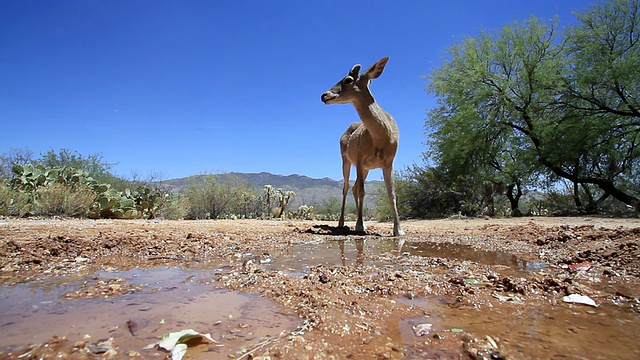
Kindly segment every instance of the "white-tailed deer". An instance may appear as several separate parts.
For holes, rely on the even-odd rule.
[[[352,103],[359,115],[361,122],[351,124],[340,139],[340,145],[344,180],[343,195],[341,213],[338,226],[343,228],[346,197],[349,189],[349,180],[351,165],[355,165],[357,174],[353,190],[357,211],[356,232],[366,232],[363,220],[363,202],[365,194],[364,184],[369,171],[376,168],[382,168],[387,195],[391,206],[394,224],[393,236],[405,235],[400,225],[396,203],[393,174],[393,161],[398,147],[399,135],[397,125],[393,118],[378,105],[368,88],[371,80],[380,77],[388,61],[386,56],[370,67],[366,72],[359,74],[361,64],[354,65],[347,75],[329,90],[322,94],[321,99],[326,104],[333,104]]]

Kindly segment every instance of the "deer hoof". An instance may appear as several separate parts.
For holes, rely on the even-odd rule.
[[[401,229],[396,229],[398,230],[394,230],[394,236],[404,236],[405,234],[405,232]]]

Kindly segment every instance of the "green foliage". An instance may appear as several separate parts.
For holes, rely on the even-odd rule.
[[[237,217],[239,214],[244,217],[256,217],[259,206],[257,205],[258,196],[255,189],[251,188],[245,181],[237,177],[231,176],[221,179],[213,175],[209,175],[198,182],[191,184],[188,188],[185,195],[189,202],[189,208],[186,215],[186,219],[216,219],[230,217]]]
[[[26,216],[31,215],[48,216],[59,215],[76,217],[81,216],[86,216],[100,186],[85,172],[69,168],[54,168],[48,169],[41,165],[34,166],[30,164],[22,165],[14,164],[13,169],[14,175],[9,183],[14,191],[20,194],[20,210],[12,215]]]
[[[3,182],[0,182],[0,215],[5,216],[22,216],[27,213],[28,213],[28,209],[27,205],[28,201],[26,194],[15,189],[7,183]]]
[[[260,201],[263,209],[263,216],[270,217],[281,218],[285,212],[286,208],[290,201],[295,195],[296,192],[284,190],[280,188],[275,188],[271,185],[264,185],[263,191],[258,200]]]
[[[128,188],[122,192],[103,186],[104,191],[98,193],[96,199],[91,208],[89,217],[94,218],[111,218],[122,219],[145,218],[155,218],[157,212],[164,200],[168,195],[162,195],[159,191],[151,189],[145,186],[138,186],[134,191]]]
[[[88,216],[92,218],[153,218],[156,212],[163,202],[164,196],[159,191],[151,189],[145,186],[138,186],[135,190],[127,189],[120,191],[112,189],[110,184],[101,183],[97,181],[85,171],[67,167],[61,167],[47,168],[41,164],[34,166],[30,164],[22,165],[14,164],[13,169],[14,175],[9,183],[12,189],[20,194],[21,208],[19,216],[40,215]]]
[[[111,183],[115,180],[115,176],[110,172],[114,164],[109,163],[103,160],[103,155],[98,153],[84,156],[76,151],[72,151],[64,148],[56,152],[52,149],[40,156],[36,163],[48,168],[70,168],[80,170],[85,172],[96,181],[104,183]]]
[[[189,207],[189,201],[185,196],[181,195],[175,196],[165,196],[164,200],[157,210],[156,214],[158,218],[175,220],[180,219],[184,219],[187,215]]]
[[[376,195],[376,205],[374,218],[378,221],[385,221],[391,219],[392,213],[391,206],[387,196],[385,184],[381,184],[375,188],[374,191]],[[401,202],[399,198],[396,199],[399,215],[401,217],[405,217],[408,212],[406,208],[406,202]],[[396,195],[399,196],[400,192],[403,192],[398,188],[402,186],[401,181],[398,181],[399,174],[395,174],[395,179]],[[405,209],[400,207],[405,206]]]
[[[451,50],[452,59],[432,74],[429,90],[438,95],[438,106],[430,111],[427,127],[434,130],[430,138],[431,151],[429,155],[435,158],[440,168],[451,178],[465,177],[475,193],[483,193],[487,183],[499,185],[503,188],[513,189],[531,185],[541,167],[537,162],[536,148],[527,135],[536,133],[538,126],[554,120],[553,114],[545,110],[553,96],[552,90],[558,81],[559,65],[555,56],[559,51],[554,44],[554,26],[546,25],[533,18],[524,24],[504,27],[501,33],[495,35],[484,33],[477,38],[469,38]],[[468,212],[476,207],[467,205]]]
[[[317,210],[315,215],[317,219],[321,220],[330,221],[337,221],[339,218],[341,210],[341,205],[342,199],[337,197],[334,196],[323,199],[321,204]],[[345,209],[345,221],[355,221],[356,217],[356,207],[355,203],[351,202],[346,204]],[[365,216],[369,215],[369,211],[366,207],[362,212],[366,214]],[[378,210],[376,209],[375,214],[378,219]]]
[[[13,176],[13,171],[12,169],[15,164],[22,165],[34,162],[34,157],[33,152],[27,149],[15,149],[13,148],[6,152],[7,153],[0,154],[0,180],[10,180]]]
[[[81,217],[87,217],[91,206],[94,202],[96,195],[92,188],[85,185],[78,186],[62,183],[52,183],[45,186],[41,186],[36,189],[34,198],[37,199],[30,205],[29,213],[36,216],[58,216]]]
[[[318,210],[318,213],[323,214],[336,214],[339,216],[341,209],[341,199],[337,197],[333,196],[332,197],[328,197],[322,200],[322,202]]]
[[[575,71],[570,72],[568,78],[570,86],[566,95],[570,105],[588,112],[615,114],[622,127],[637,126],[637,119],[640,115],[640,65],[640,34],[637,29],[640,24],[640,3],[636,0],[611,0],[595,4],[583,13],[576,14],[580,24],[569,31],[568,38],[567,54],[569,61],[575,65]]]
[[[460,213],[467,215],[477,215],[477,196],[472,192],[473,188],[467,178],[463,176],[450,177],[448,173],[432,167],[423,168],[415,165],[398,174],[396,181],[396,192],[399,212],[403,217],[414,218],[429,218],[442,217]]]
[[[431,150],[424,155],[435,160],[435,168],[450,180],[451,191],[461,179],[469,185],[472,197],[464,200],[463,211],[476,212],[492,206],[491,201],[500,193],[508,196],[513,214],[519,213],[519,200],[524,191],[543,182],[567,179],[576,185],[575,204],[590,210],[608,196],[640,209],[637,187],[640,159],[639,93],[640,89],[640,34],[634,30],[640,28],[638,0],[613,0],[592,7],[586,13],[577,15],[582,24],[572,28],[563,36],[558,35],[556,23],[543,23],[534,17],[523,23],[506,26],[497,34],[482,33],[477,37],[467,39],[451,48],[450,58],[431,74],[428,90],[436,95],[437,106],[429,111],[426,127],[431,133],[428,142]],[[585,204],[579,200],[579,192],[587,195],[589,201]],[[479,205],[473,196],[482,199]]]
[[[72,187],[82,185],[86,185],[99,191],[100,187],[98,183],[84,171],[66,167],[48,168],[42,165],[33,166],[32,164],[20,165],[17,164],[13,166],[14,177],[9,183],[15,188],[30,192],[34,191],[41,186],[46,186],[57,183],[67,184]]]
[[[308,220],[315,220],[317,219],[314,207],[313,206],[305,205],[300,205],[297,211],[295,212],[286,212],[285,214],[285,218],[289,219]]]

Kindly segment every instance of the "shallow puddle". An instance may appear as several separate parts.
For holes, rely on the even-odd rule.
[[[405,242],[402,248],[402,252],[406,252],[412,255],[430,257],[436,257],[460,260],[466,260],[475,262],[485,265],[500,265],[510,267],[519,270],[523,270],[534,271],[547,268],[547,266],[544,262],[528,261],[521,259],[514,255],[509,253],[500,251],[494,252],[482,251],[476,250],[472,247],[467,245],[448,243],[414,242]]]
[[[447,298],[430,297],[410,300],[402,297],[399,301],[423,309],[426,315],[422,318],[403,320],[392,326],[397,329],[395,336],[401,342],[413,348],[415,354],[429,354],[429,347],[437,347],[437,335],[445,336],[454,329],[460,329],[482,339],[489,336],[497,341],[500,347],[513,357],[534,359],[640,359],[640,314],[631,310],[605,303],[597,308],[582,305],[552,304],[529,306],[527,304],[501,303],[494,307],[486,306],[482,308],[461,307]],[[420,324],[432,324],[432,331],[424,336],[416,336],[413,327]]]
[[[219,344],[199,346],[187,353],[191,359],[227,359],[242,348],[250,348],[266,339],[278,336],[281,331],[295,329],[298,321],[296,317],[286,314],[274,303],[254,295],[212,289],[211,285],[203,284],[201,280],[211,278],[211,270],[174,268],[155,268],[151,269],[138,269],[125,272],[106,272],[97,274],[100,279],[115,278],[126,278],[128,283],[144,286],[142,290],[128,295],[116,296],[110,299],[65,299],[63,295],[80,287],[82,282],[60,280],[56,283],[7,286],[0,287],[0,349],[6,350],[18,345],[45,342],[53,336],[66,336],[72,344],[89,336],[88,342],[113,337],[119,353],[135,350],[142,353],[145,346],[158,340],[167,333],[187,329],[193,329],[202,333],[210,333]]]
[[[490,336],[498,342],[503,350],[514,358],[530,359],[623,359],[640,358],[640,313],[632,307],[618,306],[605,302],[596,308],[577,304],[568,304],[561,301],[535,304],[494,301],[495,305],[486,305],[481,308],[463,307],[453,299],[441,297],[420,298],[411,300],[403,297],[397,301],[423,309],[425,318],[393,320],[387,324],[387,334],[397,343],[407,345],[406,358],[447,358],[460,356],[459,342],[445,344],[448,334],[450,339],[456,338],[451,330],[468,332],[481,339]],[[379,266],[395,266],[383,257],[370,256],[387,253],[398,254],[408,253],[415,256],[434,257],[471,261],[490,266],[497,265],[502,267],[501,272],[518,273],[548,269],[544,262],[525,261],[512,254],[504,252],[488,252],[475,250],[470,246],[448,243],[406,242],[402,244],[386,239],[350,239],[322,241],[294,245],[282,251],[270,254],[274,258],[266,265],[294,276],[304,275],[311,267],[320,265],[339,266],[351,266],[359,264]],[[432,324],[432,331],[424,336],[417,336],[412,327],[420,324]],[[619,283],[612,287],[623,289]],[[598,287],[607,286],[605,282]]]
[[[371,265],[386,265],[382,260],[371,260],[369,256],[387,253],[399,254],[406,253],[412,255],[426,257],[433,257],[472,261],[485,265],[499,265],[522,271],[534,271],[547,268],[545,262],[526,261],[506,252],[493,252],[479,251],[470,246],[461,244],[401,241],[395,240],[372,238],[374,239],[333,240],[305,243],[293,245],[285,249],[271,253],[273,259],[269,258],[267,268],[280,270],[292,276],[299,276],[305,274],[309,268],[320,265],[341,266],[364,264]]]
[[[249,349],[301,324],[300,319],[257,295],[213,289],[212,281],[228,271],[224,266],[198,264],[194,267],[138,269],[127,271],[105,271],[94,274],[95,279],[52,279],[45,283],[31,283],[0,287],[0,352],[30,343],[42,343],[54,336],[67,337],[72,344],[89,336],[88,343],[113,336],[120,355],[134,350],[154,358],[159,351],[145,354],[144,347],[159,340],[166,333],[187,329],[211,334],[220,344],[201,345],[187,352],[189,359],[220,359],[239,358],[241,349]],[[608,358],[640,358],[640,315],[636,310],[604,303],[598,308],[560,303],[520,304],[495,300],[493,307],[486,303],[480,308],[465,307],[451,299],[434,296],[414,299],[401,298],[396,301],[421,309],[425,315],[418,318],[390,320],[385,332],[395,343],[407,345],[406,358],[458,358],[461,353],[459,341],[449,347],[452,353],[437,353],[438,342],[454,339],[452,329],[460,329],[482,339],[487,336],[496,340],[505,352],[515,358]],[[397,266],[383,254],[409,254],[418,256],[446,258],[502,266],[508,271],[527,272],[546,268],[545,263],[524,261],[509,253],[478,251],[469,246],[448,243],[400,242],[388,239],[353,238],[346,240],[321,240],[291,245],[284,249],[267,253],[239,254],[238,261],[252,260],[267,269],[280,270],[291,276],[301,276],[317,265],[342,266],[367,265],[374,266]],[[99,279],[122,279],[132,286],[140,286],[141,290],[125,295],[94,299],[68,299],[63,296]],[[431,330],[423,336],[417,336],[412,327],[421,324],[431,324]]]

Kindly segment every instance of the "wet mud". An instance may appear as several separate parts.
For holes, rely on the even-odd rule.
[[[252,294],[213,289],[208,283],[216,270],[204,268],[159,267],[150,269],[138,269],[122,272],[97,272],[91,280],[53,279],[55,283],[34,283],[0,287],[0,313],[2,317],[0,344],[9,354],[28,354],[28,344],[45,343],[53,334],[75,340],[70,354],[82,355],[80,350],[111,337],[118,353],[131,357],[143,353],[147,356],[165,357],[166,353],[155,349],[141,350],[167,333],[188,329],[198,329],[202,332],[208,333],[219,342],[197,347],[189,353],[191,359],[228,359],[229,354],[243,354],[247,346],[275,338],[283,331],[295,328],[299,322],[294,313],[288,313],[274,302]],[[127,283],[136,291],[126,294],[113,294],[113,284]],[[96,283],[102,283],[108,286],[90,286]]]
[[[189,342],[185,359],[364,359],[379,358],[546,359],[550,358],[583,359],[640,358],[640,250],[640,221],[636,219],[574,218],[531,218],[418,221],[403,223],[407,235],[401,238],[391,237],[392,224],[372,223],[364,235],[328,223],[248,220],[224,221],[120,221],[0,219],[0,359],[49,358],[172,358],[169,352],[155,347],[144,349],[168,333],[188,329],[210,334],[215,341]],[[593,300],[593,305],[573,302],[576,298]]]

